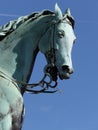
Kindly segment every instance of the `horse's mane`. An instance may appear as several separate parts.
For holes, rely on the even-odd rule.
[[[32,21],[38,18],[43,15],[45,15],[54,14],[54,13],[48,10],[47,10],[40,12],[38,14],[38,12],[30,14],[30,15],[19,17],[18,19],[11,21],[8,23],[0,27],[0,41],[1,41],[8,35],[15,30],[22,24],[27,21],[27,20],[32,19]]]

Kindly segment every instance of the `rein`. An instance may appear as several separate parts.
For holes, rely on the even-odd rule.
[[[47,93],[54,93],[58,91],[59,90],[54,90],[48,91],[49,88],[54,89],[55,89],[58,83],[56,80],[53,84],[53,81],[51,75],[48,73],[44,73],[44,75],[42,79],[41,78],[40,82],[32,84],[29,84],[25,82],[18,80],[12,77],[11,77],[5,73],[1,71],[0,72],[0,77],[1,77],[13,83],[18,89],[19,90],[18,84],[22,85],[21,92],[23,94],[25,92],[32,94]],[[32,90],[36,87],[39,86],[42,88],[39,90]],[[47,80],[48,77],[48,82]]]

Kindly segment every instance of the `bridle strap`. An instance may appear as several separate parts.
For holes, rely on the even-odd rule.
[[[50,26],[50,30],[51,30],[49,43],[50,47],[49,51],[47,51],[45,55],[46,55],[46,56],[49,61],[48,65],[49,63],[49,67],[51,64],[51,67],[55,66],[55,60],[56,60],[55,56],[55,52],[56,50],[54,45],[55,41],[54,36],[55,38],[55,25],[58,23],[54,20],[53,20]]]
[[[55,41],[54,42],[55,38],[54,40],[55,35],[54,37],[55,33],[55,22],[53,20],[52,22],[49,29],[50,29],[50,37],[49,44],[50,48],[49,46],[49,51],[47,51],[45,55],[47,56],[45,57],[49,57],[49,62],[53,65],[55,62],[55,58],[54,57],[55,53],[55,49],[54,45]]]

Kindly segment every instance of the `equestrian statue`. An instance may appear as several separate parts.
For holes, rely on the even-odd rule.
[[[71,74],[73,73],[73,68],[71,56],[72,48],[75,41],[76,37],[74,33],[74,26],[75,22],[73,17],[71,14],[70,9],[67,9],[64,15],[63,16],[61,9],[56,3],[55,7],[55,11],[54,12],[47,10],[37,13],[33,13],[29,15],[20,17],[16,20],[11,21],[3,26],[0,27],[0,130],[21,130],[22,128],[22,124],[24,116],[24,111],[23,94],[26,92],[34,94],[43,93],[53,93],[57,91],[56,87],[58,82],[57,81],[59,77],[61,80],[65,79],[69,79]],[[33,84],[28,83],[31,75],[36,57],[39,51],[43,53],[45,56],[47,63],[44,68],[44,75],[42,79],[37,83]],[[37,86],[41,88],[37,90]],[[49,80],[46,80],[48,76]]]

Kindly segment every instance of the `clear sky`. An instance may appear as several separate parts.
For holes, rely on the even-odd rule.
[[[98,130],[98,0],[80,0],[76,1],[72,0],[0,0],[0,26],[6,23],[10,20],[18,18],[18,16],[13,15],[18,15],[20,16],[29,14],[33,12],[40,11],[47,9],[54,11],[54,6],[56,1],[61,8],[63,13],[69,7],[73,16],[74,16],[76,22],[75,27],[75,33],[77,37],[76,43],[73,48],[73,52],[72,55],[73,59],[73,63],[75,71],[70,80],[60,81],[58,86],[62,91],[62,93],[56,93],[51,95],[45,94],[34,95],[24,94],[24,100],[26,111],[26,113],[22,130]],[[43,74],[43,68],[46,63],[44,56],[40,52],[37,57],[33,73],[31,77],[31,82],[36,82],[40,80]]]

